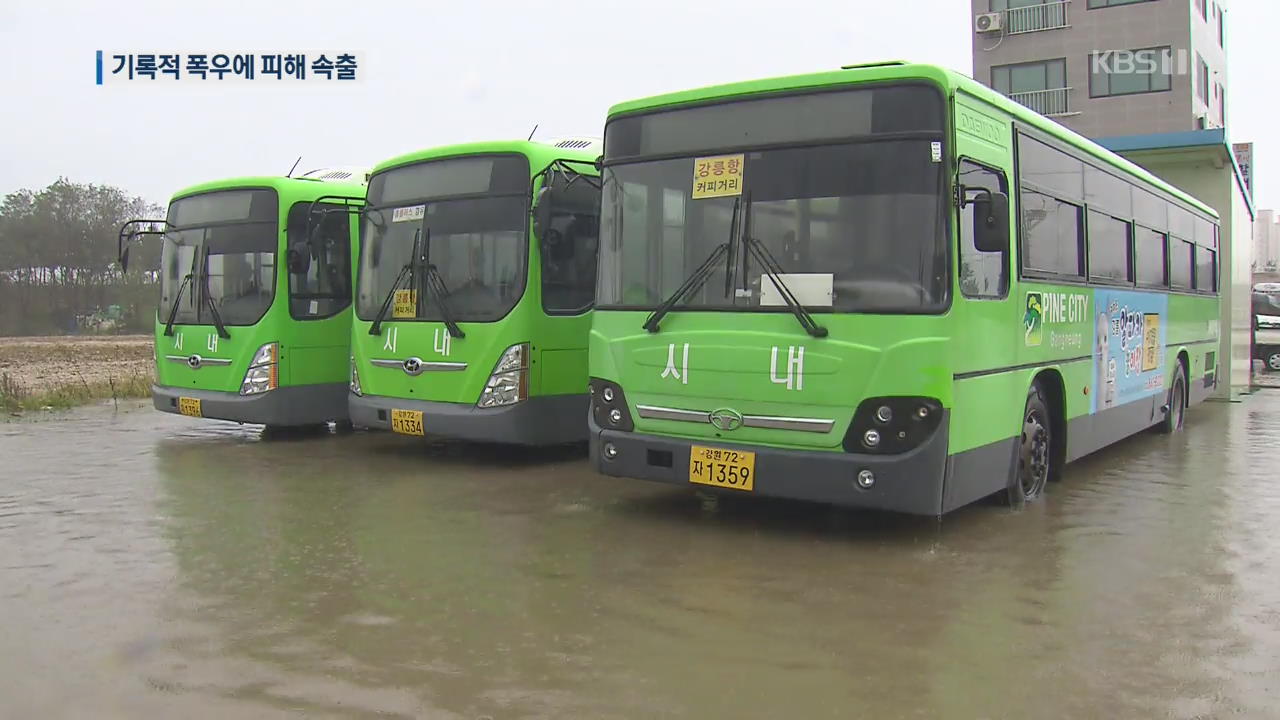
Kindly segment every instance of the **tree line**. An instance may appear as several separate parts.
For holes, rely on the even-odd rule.
[[[131,253],[131,271],[124,275],[116,262],[118,229],[130,219],[162,217],[163,208],[119,188],[105,185],[75,183],[62,178],[40,190],[23,189],[6,195],[0,207],[0,335],[62,334],[91,331],[148,331],[152,326],[158,296],[157,275],[160,248],[154,237]]]

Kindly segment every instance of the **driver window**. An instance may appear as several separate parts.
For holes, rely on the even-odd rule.
[[[599,222],[600,192],[583,178],[576,177],[570,182],[557,174],[550,223],[540,238],[541,258],[542,304],[547,313],[576,314],[590,309],[594,299],[596,280]]]
[[[286,227],[289,257],[298,257],[305,272],[295,272],[296,267],[288,267],[291,317],[298,319],[312,319],[330,317],[345,308],[351,300],[350,278],[351,272],[350,257],[351,243],[349,214],[341,209],[333,212],[333,206],[326,206],[329,212],[315,212],[307,221],[311,202],[298,202],[290,210]]]
[[[960,263],[960,289],[965,297],[978,298],[1003,298],[1007,296],[1008,284],[1008,261],[1006,252],[981,252],[975,246],[973,207],[970,203],[960,211],[959,227]],[[1007,192],[1007,185],[1003,174],[966,160],[960,163],[959,184],[965,188],[967,197],[972,198],[979,189],[991,192]]]

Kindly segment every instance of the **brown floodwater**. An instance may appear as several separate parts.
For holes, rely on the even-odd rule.
[[[1186,432],[1172,438],[1147,433],[1073,465],[1045,500],[1018,513],[985,503],[935,521],[746,499],[707,504],[676,488],[596,476],[578,452],[523,452],[476,446],[429,445],[382,433],[266,438],[258,429],[158,414],[142,406],[86,408],[45,421],[0,423],[0,718],[784,718],[1276,718],[1280,704],[1280,391],[1193,409]]]

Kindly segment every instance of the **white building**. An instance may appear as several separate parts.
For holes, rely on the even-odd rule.
[[[1253,271],[1258,272],[1277,272],[1280,268],[1280,227],[1276,223],[1275,210],[1258,210],[1254,230]]]

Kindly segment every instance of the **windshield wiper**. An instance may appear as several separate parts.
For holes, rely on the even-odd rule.
[[[434,300],[439,309],[442,320],[451,336],[459,339],[464,338],[465,334],[457,323],[454,315],[447,301],[450,292],[435,264],[427,263],[425,272],[429,298]],[[427,238],[427,245],[429,253],[430,230],[428,227]]]
[[[740,198],[735,198],[729,233],[729,239],[712,250],[711,254],[702,263],[671,295],[656,307],[641,327],[651,333],[659,332],[659,323],[671,310],[685,298],[700,289],[712,275],[715,265],[722,256],[729,255],[734,245],[739,214]],[[726,274],[730,273],[731,258],[726,264]],[[725,286],[728,288],[728,279]]]
[[[165,336],[173,336],[173,327],[175,322],[178,309],[183,293],[190,285],[196,272],[196,264],[199,258],[199,252],[193,252],[192,262],[192,266],[188,274],[184,276],[183,280],[178,289],[168,314],[164,332]]]
[[[231,339],[229,334],[214,303],[209,287],[208,260],[210,254],[207,244],[203,249],[200,270],[201,289],[205,303],[208,307],[218,334],[221,339]]]
[[[379,310],[374,319],[369,331],[370,335],[381,335],[381,325],[393,303],[396,292],[406,277],[413,271],[419,260],[421,241],[421,229],[417,229],[415,232],[410,259],[402,268],[388,292]]]
[[[826,337],[829,333],[826,328],[817,324],[813,317],[798,301],[791,290],[780,278],[782,268],[764,244],[757,239],[745,235],[743,241],[748,251],[764,269],[770,282],[775,286],[791,311],[808,334],[816,338]]]

